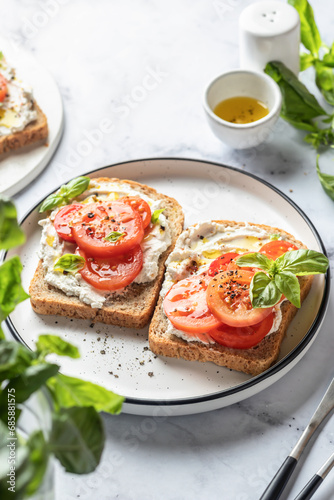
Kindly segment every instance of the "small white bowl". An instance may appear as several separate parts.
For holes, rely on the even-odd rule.
[[[235,149],[243,149],[256,146],[266,140],[279,116],[282,102],[281,92],[276,82],[270,77],[264,73],[251,70],[236,69],[222,74],[213,80],[209,85],[205,93],[204,100],[204,107],[209,124],[214,134],[224,143]],[[268,115],[256,121],[246,124],[238,124],[229,122],[218,117],[213,111],[217,104],[226,99],[239,96],[251,97],[261,101],[268,107],[269,111]]]

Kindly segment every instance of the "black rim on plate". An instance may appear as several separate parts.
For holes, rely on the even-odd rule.
[[[207,402],[227,397],[237,393],[242,392],[262,382],[276,374],[296,359],[312,340],[323,320],[328,304],[330,288],[330,271],[328,268],[325,278],[325,284],[323,297],[316,317],[305,336],[295,348],[284,358],[276,363],[264,372],[230,389],[225,390],[206,395],[206,396],[166,400],[149,400],[137,398],[127,397],[125,403],[133,405],[148,406],[176,406],[189,405]],[[318,243],[323,253],[327,256],[327,253],[321,238],[315,227],[308,217],[299,206],[280,190],[268,182],[258,177],[252,173],[241,171],[237,168],[210,161],[197,159],[173,157],[154,157],[152,158],[126,161],[92,170],[80,175],[90,175],[104,170],[134,163],[164,161],[191,162],[202,163],[230,170],[236,172],[241,175],[254,179],[275,192],[291,205],[300,215],[304,219]],[[28,347],[16,329],[9,316],[5,322],[13,337],[18,341]],[[20,226],[38,206],[42,200],[30,209],[20,221]],[[1,261],[5,260],[7,253],[6,251],[2,257]],[[55,191],[53,190],[42,199]]]

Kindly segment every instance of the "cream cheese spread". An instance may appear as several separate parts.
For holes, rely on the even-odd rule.
[[[54,263],[65,253],[73,253],[75,246],[60,239],[53,225],[53,221],[60,208],[56,208],[49,217],[38,222],[43,228],[41,239],[39,255],[43,262],[43,267],[46,273],[45,282],[60,289],[68,296],[77,296],[85,303],[90,305],[94,308],[101,308],[107,297],[113,294],[121,294],[124,289],[113,292],[106,292],[97,290],[83,279],[79,273],[73,274],[65,274],[54,270]],[[171,235],[169,223],[163,213],[160,213],[158,222],[144,239],[141,244],[143,255],[143,265],[142,269],[135,279],[133,283],[145,283],[154,280],[158,273],[158,263],[160,255],[171,245]],[[124,196],[139,196],[149,204],[152,212],[163,207],[163,200],[155,200],[135,189],[125,183],[97,182],[92,180],[87,191],[72,202],[90,203],[100,200],[116,200]]]
[[[34,107],[32,89],[16,77],[15,70],[6,61],[3,56],[0,60],[0,73],[4,76],[7,81],[7,94],[4,101],[0,102],[0,137],[21,131],[31,122],[37,119],[37,113]]]
[[[160,293],[163,298],[173,284],[178,281],[187,277],[191,274],[199,274],[207,270],[213,260],[217,258],[224,253],[231,252],[236,252],[241,254],[248,251],[255,252],[259,251],[262,246],[270,241],[275,234],[275,239],[285,239],[284,235],[277,235],[274,231],[271,233],[260,227],[253,226],[249,224],[229,226],[211,221],[205,221],[192,226],[185,230],[177,240],[174,250],[169,256],[166,262],[166,268],[165,279]],[[166,332],[166,336],[173,335],[182,338],[187,341],[195,341],[207,344],[216,342],[208,335],[205,340],[205,334],[200,334],[200,339],[196,336],[191,336],[184,332],[175,328],[166,316],[168,326]],[[274,307],[274,321],[271,329],[267,336],[278,329],[282,319],[280,304]]]

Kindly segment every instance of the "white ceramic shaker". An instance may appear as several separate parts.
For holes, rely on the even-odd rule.
[[[291,5],[274,0],[255,2],[242,11],[239,21],[239,34],[240,68],[262,71],[267,63],[272,60],[278,60],[282,62],[298,76],[299,70],[300,21],[297,11]]]

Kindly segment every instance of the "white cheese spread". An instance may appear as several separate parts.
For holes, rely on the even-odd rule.
[[[274,231],[271,233],[262,228],[254,226],[248,224],[228,227],[228,226],[210,221],[204,221],[193,226],[184,231],[178,239],[173,251],[169,256],[166,262],[166,268],[165,279],[160,293],[163,298],[173,284],[178,281],[187,277],[191,274],[200,274],[210,267],[210,263],[224,253],[231,252],[236,252],[241,254],[248,251],[257,252],[265,244],[272,240],[273,234],[276,238],[285,239],[284,235],[277,235]],[[175,328],[166,316],[168,326],[166,332],[166,336],[175,335],[187,341],[195,341],[207,344],[215,342],[209,335],[205,338],[205,334],[200,334],[200,338],[195,335],[191,336],[184,332]],[[273,309],[274,313],[274,321],[271,329],[267,336],[278,329],[282,319],[280,304]]]
[[[0,102],[0,137],[21,131],[31,122],[37,119],[37,112],[34,110],[32,90],[19,79],[16,76],[14,68],[8,65],[4,57],[0,58],[0,72],[7,81],[7,94],[4,101]]]
[[[64,274],[53,269],[56,261],[65,253],[73,253],[74,249],[72,245],[60,239],[53,225],[53,221],[60,208],[56,208],[49,217],[38,222],[43,228],[39,255],[43,262],[43,267],[46,272],[45,279],[47,283],[60,289],[68,296],[77,296],[85,303],[90,305],[94,308],[101,308],[106,299],[111,293],[97,290],[83,279],[79,273],[73,274]],[[162,212],[159,216],[159,221],[141,243],[143,254],[143,265],[142,269],[135,279],[133,283],[144,283],[152,281],[158,274],[158,263],[160,255],[171,245],[171,237],[169,223]],[[158,209],[164,208],[162,200],[155,200],[140,192],[125,183],[96,182],[92,180],[88,190],[74,201],[79,201],[83,203],[90,203],[100,200],[116,200],[124,196],[139,196],[149,204],[152,213]],[[112,293],[117,294],[122,293],[124,289]]]

